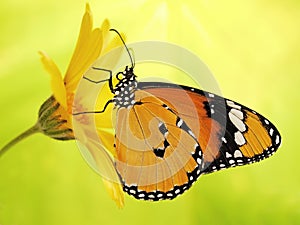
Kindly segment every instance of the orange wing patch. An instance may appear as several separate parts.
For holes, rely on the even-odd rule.
[[[243,152],[244,156],[250,158],[260,154],[266,149],[272,145],[272,141],[269,134],[266,129],[263,128],[258,116],[254,114],[251,112],[247,112],[247,116],[245,122],[248,128],[248,130],[244,133],[244,137],[247,141],[244,145],[240,147],[241,151]]]

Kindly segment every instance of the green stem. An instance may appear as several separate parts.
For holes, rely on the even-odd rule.
[[[35,133],[39,132],[39,128],[38,124],[36,124],[12,140],[1,149],[0,150],[0,157],[14,145],[16,144],[27,137]]]

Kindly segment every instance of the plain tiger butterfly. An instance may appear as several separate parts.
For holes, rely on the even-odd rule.
[[[115,162],[115,167],[124,191],[138,199],[158,201],[156,200],[172,199],[189,189],[201,174],[205,174],[227,168],[249,164],[260,161],[271,156],[280,146],[281,138],[277,129],[270,121],[258,113],[238,103],[209,92],[186,86],[160,82],[138,82],[134,70],[135,64],[127,47],[118,31],[110,29],[118,34],[126,49],[131,61],[131,66],[126,66],[125,70],[116,74],[117,84],[114,85],[112,72],[106,69],[93,67],[94,70],[102,70],[110,73],[109,79],[97,81],[84,76],[85,80],[97,84],[103,82],[108,82],[113,98],[107,101],[102,110],[77,112],[72,115],[92,113],[103,113],[113,103],[115,115],[115,140],[113,144],[116,151]]]

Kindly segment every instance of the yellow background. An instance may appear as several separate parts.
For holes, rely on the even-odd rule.
[[[90,1],[95,23],[101,25],[103,18],[109,18],[113,27],[126,34],[128,42],[148,40],[162,40],[178,44],[196,53],[210,68],[218,81],[224,96],[249,106],[269,118],[278,128],[282,135],[283,143],[278,152],[270,159],[254,165],[232,169],[201,177],[189,191],[175,200],[155,203],[138,201],[126,195],[126,208],[119,210],[107,194],[99,176],[91,170],[81,155],[74,141],[60,142],[39,134],[33,136],[14,147],[0,159],[0,225],[65,224],[128,224],[132,225],[139,224],[211,224],[296,224],[300,223],[299,125],[300,43],[300,3],[294,0],[280,1],[265,0],[261,1],[185,1],[127,1],[123,0],[113,1]],[[38,108],[50,94],[49,78],[39,62],[38,50],[44,50],[56,61],[62,71],[66,69],[76,41],[86,1],[11,1],[5,0],[0,3],[0,146],[2,146],[19,133],[35,123]]]

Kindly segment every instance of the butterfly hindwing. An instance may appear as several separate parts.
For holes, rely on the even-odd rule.
[[[117,110],[116,137],[116,150],[117,154],[116,167],[124,187],[124,191],[139,199],[152,200],[171,199],[187,190],[200,174],[202,166],[202,152],[199,144],[192,131],[182,119],[177,114],[174,110],[159,99],[145,91],[137,90],[135,93],[135,104],[128,108],[120,108]]]

